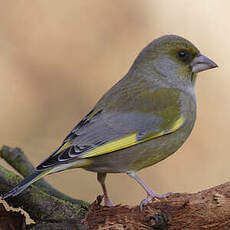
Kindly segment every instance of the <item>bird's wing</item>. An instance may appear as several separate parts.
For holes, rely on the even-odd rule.
[[[161,88],[154,91],[151,96],[145,97],[143,105],[138,105],[141,95],[138,96],[132,107],[128,102],[125,108],[120,108],[120,110],[112,110],[102,105],[96,106],[71,132],[65,139],[62,145],[47,159],[37,167],[38,170],[42,170],[75,160],[89,158],[106,154],[132,146],[176,131],[178,129],[184,124],[185,118],[181,111],[180,91],[176,89],[165,88]],[[150,106],[150,112],[146,109]]]

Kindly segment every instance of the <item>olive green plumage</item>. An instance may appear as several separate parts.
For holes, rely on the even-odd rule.
[[[111,205],[104,183],[106,173],[125,173],[129,174],[133,177],[144,187],[149,197],[152,194],[148,188],[136,177],[135,172],[141,169],[152,165],[164,159],[176,151],[185,141],[190,134],[194,125],[196,117],[196,101],[194,87],[198,72],[216,67],[216,64],[206,57],[200,54],[199,50],[189,41],[181,37],[173,35],[167,35],[155,40],[142,50],[127,74],[102,97],[92,110],[72,131],[66,138],[63,143],[51,156],[38,166],[34,174],[29,178],[27,178],[5,195],[4,198],[17,195],[33,182],[45,175],[70,168],[79,167],[92,171],[97,172],[99,181],[102,185],[105,196],[105,204]]]

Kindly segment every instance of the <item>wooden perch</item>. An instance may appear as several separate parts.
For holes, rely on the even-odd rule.
[[[144,206],[142,211],[137,207],[131,208],[127,206],[104,207],[100,205],[101,199],[99,196],[98,200],[93,203],[85,219],[90,229],[131,229],[135,230],[166,229],[170,230],[187,229],[217,229],[219,230],[230,229],[230,183],[225,183],[225,184],[192,194],[181,193],[171,195],[167,198],[163,198],[159,200],[156,200],[146,206]]]
[[[50,229],[66,229],[70,230],[74,229],[105,230],[119,230],[124,229],[129,230],[166,229],[170,230],[187,229],[203,229],[220,230],[230,229],[230,183],[226,183],[197,193],[191,194],[182,193],[178,194],[174,194],[166,198],[158,199],[154,200],[140,211],[139,206],[135,207],[123,206],[105,207],[101,205],[102,197],[99,195],[97,199],[89,208],[86,202],[71,198],[51,187],[48,183],[43,180],[28,189],[17,197],[6,200],[12,207],[21,207],[30,214],[31,218],[35,221],[35,225],[26,226],[26,229],[37,229],[41,230]],[[0,156],[4,159],[23,176],[28,175],[34,168],[25,157],[22,151],[17,148],[13,149],[8,147],[3,147],[0,151]],[[0,166],[0,194],[6,191],[20,180],[18,176]],[[0,225],[0,229],[9,230],[2,227],[2,218],[6,219],[6,213],[4,212],[0,212]],[[9,221],[12,221],[14,214],[11,213]],[[20,221],[21,226],[24,226]]]

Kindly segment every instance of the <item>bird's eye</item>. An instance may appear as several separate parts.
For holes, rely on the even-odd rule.
[[[184,50],[180,50],[177,54],[178,58],[184,62],[187,62],[188,61],[190,57],[188,52]]]

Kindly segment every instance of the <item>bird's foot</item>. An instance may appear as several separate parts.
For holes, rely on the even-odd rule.
[[[114,204],[111,199],[107,196],[104,196],[104,205],[106,206],[110,206],[108,207],[114,206]]]
[[[159,198],[164,198],[169,196],[173,194],[173,192],[169,192],[164,194],[159,194],[152,191],[151,192],[147,194],[147,198],[141,201],[140,206],[140,210],[142,210],[143,206],[144,206],[150,202],[154,199]]]

